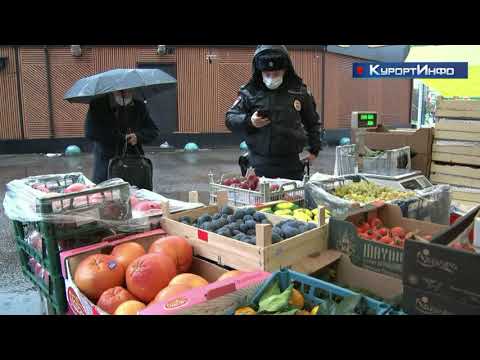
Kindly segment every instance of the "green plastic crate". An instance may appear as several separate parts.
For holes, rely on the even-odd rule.
[[[61,270],[60,257],[60,251],[76,248],[99,242],[105,237],[113,233],[107,229],[101,228],[96,225],[88,224],[66,231],[60,228],[56,224],[44,222],[27,222],[13,221],[16,246],[20,261],[23,274],[40,290],[53,314],[64,314],[67,309],[67,301],[65,295],[64,281]],[[33,258],[49,275],[47,281],[36,276],[30,265],[30,259]],[[40,246],[36,247],[26,241],[27,237],[31,231],[38,231],[41,237]]]

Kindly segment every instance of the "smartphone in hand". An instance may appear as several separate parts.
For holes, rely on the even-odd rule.
[[[270,111],[268,110],[262,109],[264,110],[259,110],[257,111],[257,115],[262,118],[269,118],[270,116]]]

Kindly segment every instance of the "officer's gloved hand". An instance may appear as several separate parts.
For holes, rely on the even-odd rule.
[[[270,124],[270,120],[268,118],[264,118],[259,116],[257,110],[252,116],[251,118],[251,122],[253,126],[257,128],[261,128],[266,126]]]

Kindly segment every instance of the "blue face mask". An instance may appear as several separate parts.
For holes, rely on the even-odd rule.
[[[266,77],[266,76],[262,74],[263,81],[266,87],[271,90],[274,90],[281,86],[281,85],[283,82],[283,76],[278,77],[274,78]]]

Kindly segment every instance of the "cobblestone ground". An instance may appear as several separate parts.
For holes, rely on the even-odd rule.
[[[159,152],[150,152],[146,155],[154,162],[154,191],[168,197],[187,201],[189,191],[194,190],[199,191],[200,201],[208,203],[208,174],[211,169],[217,174],[239,172],[238,159],[241,153],[235,149],[219,149],[202,151],[195,153],[175,152],[171,153]],[[0,314],[42,314],[43,308],[39,293],[22,274],[13,239],[11,225],[1,205],[0,210]],[[73,158],[60,157],[56,158],[48,158],[43,155],[31,154],[33,155],[8,155],[0,156],[0,196],[3,204],[5,186],[9,181],[29,176],[72,172],[76,171],[83,172],[87,177],[91,177],[92,161],[92,156],[88,154]],[[335,152],[333,148],[323,150],[319,159],[311,166],[311,172],[333,173]]]

